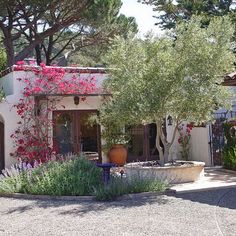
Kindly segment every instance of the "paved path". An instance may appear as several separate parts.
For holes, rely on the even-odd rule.
[[[232,171],[223,169],[219,167],[207,167],[206,169],[205,167],[205,172],[204,177],[203,177],[198,181],[190,183],[178,184],[176,184],[170,188],[180,193],[181,192],[197,191],[201,190],[214,189],[221,188],[236,187],[236,171]]]
[[[122,236],[153,235],[157,236],[162,235],[188,235],[211,236],[236,235],[236,188],[186,193],[180,193],[170,196],[165,195],[147,194],[136,195],[133,199],[120,200],[116,202],[102,203],[88,201],[32,200],[22,199],[0,198],[0,236],[10,235],[19,236],[55,235],[82,236],[97,235]]]

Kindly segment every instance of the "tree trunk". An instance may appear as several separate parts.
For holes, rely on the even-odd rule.
[[[156,141],[156,147],[159,153],[160,163],[162,167],[163,165],[169,161],[169,157],[170,149],[172,145],[174,142],[177,130],[179,123],[177,122],[175,127],[174,130],[173,135],[171,139],[171,142],[168,142],[167,139],[164,134],[162,128],[162,121],[158,120],[160,121],[156,121],[157,130]],[[160,140],[162,141],[164,147],[164,151],[160,144]]]
[[[163,149],[160,144],[161,134],[161,122],[157,121],[156,124],[157,128],[156,137],[156,147],[159,153],[160,163],[161,166],[164,166],[165,161],[164,158],[164,154]]]
[[[169,160],[169,156],[171,144],[169,143],[168,142],[165,146],[164,151],[164,163],[167,163]]]
[[[7,67],[10,67],[14,65],[14,50],[13,41],[11,35],[11,33],[9,32],[4,32],[4,38],[3,42],[6,50],[7,58]]]
[[[52,62],[51,58],[53,47],[53,43],[54,45],[53,40],[53,35],[52,35],[48,37],[48,46],[45,52],[46,64],[47,65],[49,66],[51,63]]]
[[[39,43],[38,46],[37,44],[35,48],[36,56],[37,65],[40,65],[41,61],[42,63],[41,51]]]

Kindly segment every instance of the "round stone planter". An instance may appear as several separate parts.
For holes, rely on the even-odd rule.
[[[176,166],[172,166],[170,165],[162,167],[152,166],[142,166],[143,162],[130,163],[125,165],[124,167],[127,178],[136,177],[152,179],[156,179],[162,181],[164,181],[170,183],[182,183],[193,182],[198,180],[202,177],[204,176],[204,167],[205,163],[203,162],[191,161],[176,161],[176,163],[183,163],[183,165]]]

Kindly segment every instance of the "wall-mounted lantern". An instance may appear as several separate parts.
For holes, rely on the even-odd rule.
[[[74,103],[75,105],[79,105],[80,100],[79,96],[74,96]]]

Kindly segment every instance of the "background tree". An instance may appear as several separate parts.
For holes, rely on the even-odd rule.
[[[229,95],[225,87],[217,85],[221,83],[224,74],[232,69],[234,57],[230,49],[231,45],[230,40],[234,29],[227,18],[213,19],[207,28],[201,28],[201,22],[202,18],[194,17],[189,22],[178,25],[175,31],[176,38],[171,38],[167,37],[160,39],[154,39],[150,38],[143,41],[139,39],[116,39],[107,56],[107,60],[109,67],[117,69],[111,71],[111,77],[107,80],[106,87],[112,91],[113,95],[111,99],[107,101],[101,109],[101,123],[111,120],[118,128],[127,125],[146,124],[155,122],[157,127],[156,146],[159,152],[160,161],[162,165],[168,160],[169,151],[174,141],[178,126],[182,121],[197,122],[201,122],[209,119],[217,105],[225,106]],[[162,129],[163,119],[170,115],[174,118],[175,124],[172,137],[166,137]],[[160,142],[165,146],[163,151]]]
[[[4,48],[0,46],[0,73],[3,69],[4,71],[4,69],[6,65],[6,54]]]
[[[219,16],[230,15],[231,19],[236,23],[236,2],[233,0],[200,0],[202,1],[196,0],[139,0],[139,2],[152,5],[154,7],[153,10],[158,12],[158,16],[154,16],[157,18],[157,24],[161,26],[164,29],[171,29],[176,27],[177,22],[182,21],[189,21],[192,15],[202,15],[202,24],[208,25],[211,17],[215,16]]]
[[[107,40],[111,37],[125,28],[122,24],[127,22],[123,20],[121,25],[118,19],[118,13],[122,3],[120,0],[63,0],[58,1],[50,0],[43,0],[39,1],[33,0],[10,0],[6,1],[0,0],[1,7],[0,12],[0,28],[3,34],[3,43],[6,49],[7,59],[7,65],[11,66],[17,61],[25,58],[35,51],[38,64],[44,55],[48,65],[67,48],[77,37],[76,41],[83,45],[98,43]],[[137,26],[133,19],[128,19],[133,28],[137,30]],[[59,50],[55,50],[55,45],[64,42],[64,44]],[[111,24],[113,27],[109,28]]]

